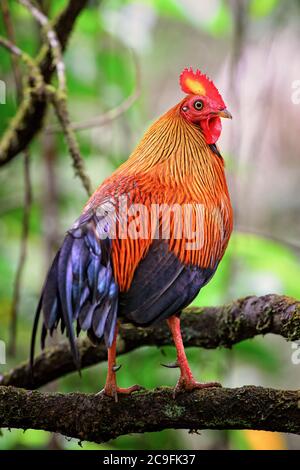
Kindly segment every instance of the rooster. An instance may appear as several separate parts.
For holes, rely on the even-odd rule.
[[[225,251],[232,231],[232,209],[224,172],[224,162],[216,144],[221,132],[221,118],[232,118],[213,82],[198,70],[184,69],[180,76],[180,84],[185,97],[151,125],[127,161],[99,186],[87,203],[82,214],[67,233],[47,275],[38,305],[33,328],[31,348],[31,365],[34,359],[34,345],[40,315],[43,311],[41,342],[43,348],[46,336],[61,324],[62,331],[66,330],[75,364],[80,369],[80,359],[75,338],[74,323],[77,323],[77,336],[82,329],[96,344],[103,337],[108,350],[108,371],[103,393],[117,400],[119,393],[127,394],[142,388],[137,385],[124,389],[117,386],[116,375],[116,347],[119,319],[143,327],[166,320],[172,334],[177,352],[176,366],[180,368],[180,376],[174,393],[219,385],[218,383],[200,383],[194,379],[185,352],[180,329],[180,312],[190,304],[204,285],[212,278]]]

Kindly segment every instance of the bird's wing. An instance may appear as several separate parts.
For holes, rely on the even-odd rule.
[[[199,291],[210,279],[214,273],[217,267],[211,268],[201,268],[191,265],[184,265],[170,249],[166,240],[154,240],[146,256],[140,263],[136,270],[129,290],[125,293],[120,294],[120,315],[124,316],[137,325],[148,325],[159,320],[165,319],[174,314],[178,313],[193,300]]]
[[[88,211],[80,217],[66,236],[60,249],[55,257],[46,279],[37,309],[33,330],[31,348],[31,362],[33,364],[35,340],[40,313],[43,312],[43,322],[41,338],[43,348],[47,331],[51,334],[60,322],[62,331],[66,329],[75,362],[79,369],[79,362],[78,353],[75,342],[75,336],[73,322],[77,320],[77,334],[81,329],[87,331],[93,337],[99,338],[103,336],[108,347],[112,344],[116,323],[118,304],[118,286],[114,279],[111,261],[111,239],[106,235],[109,230],[107,219],[98,215],[93,211]]]

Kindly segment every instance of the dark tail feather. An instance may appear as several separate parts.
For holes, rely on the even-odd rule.
[[[38,305],[35,314],[32,332],[31,338],[30,355],[30,372],[33,379],[33,369],[34,361],[35,345],[37,330],[42,307],[43,296],[43,292],[40,297]]]
[[[60,252],[59,250],[54,259],[46,279],[45,285],[43,289],[43,293],[42,310],[43,310],[45,327],[50,330],[52,330],[54,326],[58,321],[61,316],[60,308],[58,300],[58,285],[57,281],[58,277],[58,261]]]
[[[109,301],[106,301],[103,306],[96,308],[93,318],[93,323],[91,328],[97,337],[102,337],[104,333],[105,326],[110,310],[110,306]]]
[[[65,329],[69,340],[74,362],[78,371],[80,370],[80,358],[76,342],[73,324],[77,320],[77,335],[81,330],[87,330],[88,335],[98,340],[104,336],[106,344],[110,347],[114,336],[118,307],[118,288],[113,276],[111,261],[111,240],[99,238],[96,216],[84,214],[73,228],[68,232],[60,249],[55,257],[46,279],[35,317],[32,335],[30,358],[30,364],[34,363],[34,348],[39,318],[42,310],[44,319],[41,335],[42,349],[48,331],[51,335],[60,323],[62,333]]]
[[[69,341],[74,362],[78,371],[80,370],[80,357],[76,343],[73,325],[73,317],[72,294],[72,261],[71,254],[73,242],[73,239],[71,235],[67,235],[61,249],[58,261],[58,289],[62,307],[62,313]]]
[[[105,342],[107,346],[108,347],[112,347],[111,346],[113,342],[115,330],[117,319],[117,310],[118,306],[116,301],[111,307],[110,312],[105,325],[104,336]]]

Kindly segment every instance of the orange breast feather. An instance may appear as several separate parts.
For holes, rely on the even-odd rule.
[[[204,143],[203,138],[197,127],[186,123],[179,114],[177,106],[153,124],[129,159],[97,190],[86,207],[97,207],[108,199],[113,200],[118,212],[118,204],[120,196],[126,199],[128,208],[135,204],[141,204],[143,214],[133,211],[129,214],[125,228],[137,228],[139,224],[145,225],[135,240],[130,234],[119,239],[118,233],[112,244],[112,258],[115,278],[121,291],[126,291],[129,287],[137,267],[148,251],[153,241],[153,233],[160,227],[160,238],[166,238],[162,233],[162,225],[170,216],[170,228],[167,240],[170,248],[185,265],[190,264],[204,268],[212,268],[221,260],[227,245],[232,229],[232,211],[224,171],[224,160],[217,155]],[[161,210],[159,218],[153,217],[153,211],[157,210],[157,206],[163,206],[170,209],[165,219]],[[180,237],[178,227],[181,223],[183,229]],[[124,234],[124,227],[119,227]],[[177,214],[181,211],[181,217]]]

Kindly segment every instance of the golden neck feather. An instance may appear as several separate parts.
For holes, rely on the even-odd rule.
[[[203,189],[210,193],[211,197],[223,190],[227,191],[224,173],[224,163],[222,158],[216,155],[205,141],[204,137],[199,127],[186,121],[180,112],[180,102],[151,125],[127,161],[119,168],[118,173],[129,175],[143,175],[150,181],[152,176],[162,184],[175,188],[183,185],[198,199],[203,193]]]

